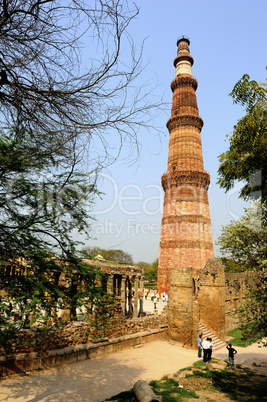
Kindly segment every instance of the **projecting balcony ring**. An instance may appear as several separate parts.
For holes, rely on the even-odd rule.
[[[198,82],[196,78],[191,76],[187,76],[179,75],[172,80],[171,84],[171,88],[174,93],[174,90],[179,87],[190,87],[190,86],[194,88],[194,90],[197,90],[198,84]]]
[[[189,61],[191,65],[191,67],[194,63],[193,57],[188,53],[180,53],[182,54],[178,54],[176,58],[174,60],[174,65],[175,69],[177,65],[179,63],[177,62],[185,61]]]
[[[202,187],[208,190],[210,182],[210,174],[204,171],[203,172],[195,171],[174,171],[172,172],[167,172],[163,174],[161,179],[163,190],[169,189],[183,185],[187,185],[191,186]]]
[[[169,132],[173,130],[176,127],[187,125],[195,126],[196,127],[200,130],[202,129],[203,125],[204,124],[202,119],[198,116],[188,115],[184,116],[174,116],[169,119],[166,124],[169,131]]]

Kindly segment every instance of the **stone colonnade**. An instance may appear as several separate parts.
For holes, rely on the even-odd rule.
[[[125,316],[130,316],[137,317],[143,314],[143,298],[144,282],[144,278],[142,274],[131,275],[127,275],[120,273],[113,273],[108,275],[108,287],[107,289],[110,294],[113,294],[121,298],[122,309]]]
[[[99,269],[107,275],[107,292],[121,298],[121,302],[123,313],[126,317],[137,317],[143,314],[143,302],[144,284],[143,267],[121,264],[109,261],[101,260],[102,261],[94,260],[85,260],[83,261]]]

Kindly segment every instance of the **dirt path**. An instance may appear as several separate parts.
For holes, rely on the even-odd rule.
[[[192,364],[197,358],[197,352],[179,347],[167,341],[156,341],[137,348],[132,348],[103,357],[84,361],[26,376],[8,379],[0,382],[0,400],[9,402],[14,401],[18,402],[25,401],[65,401],[63,402],[71,401],[78,402],[83,401],[98,402],[103,401],[116,394],[125,390],[131,389],[135,382],[140,379],[160,379],[163,375],[173,373],[182,368]]]
[[[20,402],[29,401],[34,402],[39,401],[101,402],[118,393],[132,388],[135,382],[140,379],[160,379],[163,375],[174,373],[198,360],[196,351],[185,349],[168,341],[156,341],[139,347],[132,348],[103,357],[74,363],[69,365],[24,376],[17,376],[0,382],[0,401],[9,402],[13,401]],[[263,365],[259,369],[264,369],[266,375],[267,348],[258,348],[257,343],[246,348],[237,348],[236,363],[246,363],[249,367],[255,359]],[[227,359],[227,351],[221,348],[213,356],[220,359]]]

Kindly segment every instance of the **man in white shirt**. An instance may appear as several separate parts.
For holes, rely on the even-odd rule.
[[[210,342],[209,344],[208,338],[202,341],[203,355],[203,362],[206,363],[207,363],[208,351],[208,350],[210,346]]]

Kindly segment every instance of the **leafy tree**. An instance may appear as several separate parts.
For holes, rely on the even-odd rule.
[[[241,305],[237,310],[237,314],[241,317],[242,321],[246,323],[242,329],[245,338],[249,338],[255,334],[260,333],[263,338],[267,336],[267,317],[266,313],[267,301],[267,294],[266,290],[267,282],[267,276],[265,272],[261,272],[255,280],[254,286],[249,288],[248,295],[246,302]]]
[[[244,181],[246,185],[241,189],[240,196],[245,199],[252,198],[259,198],[262,204],[256,202],[251,209],[247,209],[245,215],[236,222],[232,222],[228,225],[222,228],[222,233],[218,240],[221,252],[227,260],[227,269],[234,270],[239,267],[243,270],[254,270],[259,271],[255,286],[249,287],[247,300],[238,310],[240,317],[248,322],[247,335],[260,331],[262,335],[266,337],[266,275],[264,270],[267,264],[266,231],[267,224],[266,204],[267,188],[266,184],[267,166],[267,104],[266,99],[267,91],[266,84],[251,81],[249,75],[244,75],[237,83],[230,94],[234,102],[245,107],[246,114],[234,127],[233,135],[229,137],[230,143],[229,150],[219,156],[220,165],[218,172],[220,177],[218,183],[227,191],[233,186],[235,180]]]
[[[235,267],[240,266],[242,271],[253,270],[259,271],[265,268],[267,263],[267,229],[262,216],[266,216],[266,203],[262,205],[260,201],[255,201],[251,208],[245,210],[245,215],[241,217],[238,221],[232,221],[227,225],[222,227],[222,232],[218,239],[217,243],[220,247],[221,253],[228,258]]]
[[[256,81],[251,81],[249,75],[244,75],[235,85],[230,95],[233,97],[233,102],[245,107],[246,114],[237,123],[234,127],[233,133],[229,138],[229,150],[219,156],[220,165],[218,170],[219,176],[218,184],[227,191],[234,186],[234,180],[243,181],[246,183],[240,193],[240,197],[247,199],[251,197],[255,198],[262,197],[262,200],[266,199],[267,193],[267,186],[266,182],[267,178],[267,91],[266,84],[257,83]]]
[[[105,298],[101,272],[85,265],[79,257],[73,237],[73,231],[89,235],[89,207],[96,193],[96,174],[101,167],[116,160],[124,143],[130,144],[134,150],[138,150],[137,133],[140,127],[149,126],[150,113],[157,105],[149,103],[149,89],[144,86],[139,89],[134,84],[142,70],[141,61],[142,45],[138,53],[126,29],[139,11],[135,6],[131,9],[126,1],[118,0],[95,1],[91,6],[81,0],[71,0],[67,3],[62,0],[4,0],[0,6],[0,164],[0,251],[1,259],[0,292],[0,313],[1,337],[6,340],[6,351],[14,338],[15,330],[13,319],[19,314],[22,326],[28,326],[30,315],[34,315],[36,320],[45,320],[52,314],[55,307],[68,307],[74,319],[78,308],[82,305],[87,307]],[[90,50],[86,55],[86,60],[82,59],[82,39],[88,43]]]
[[[242,322],[246,324],[242,331],[248,339],[254,334],[260,332],[263,337],[267,334],[266,330],[267,326],[266,317],[267,300],[266,293],[266,282],[267,248],[266,203],[261,203],[261,200],[256,200],[250,209],[245,209],[245,215],[241,217],[238,221],[230,223],[222,228],[222,233],[217,240],[222,254],[227,256],[222,259],[226,259],[226,267],[228,271],[234,272],[241,271],[258,271],[255,276],[253,285],[249,286],[246,300],[243,304],[239,306],[236,312],[239,316]]]
[[[242,272],[246,270],[246,267],[241,263],[239,263],[235,260],[231,258],[225,257],[221,257],[221,260],[224,266],[224,271],[227,272]]]
[[[85,247],[84,250],[88,255],[92,257],[97,257],[95,256],[100,255],[106,260],[116,261],[119,263],[124,264],[128,264],[133,265],[133,260],[132,255],[122,250],[110,250],[102,249],[98,247]]]
[[[137,265],[142,267],[144,270],[144,275],[145,279],[150,280],[156,280],[157,278],[158,263],[158,259],[157,259],[151,264],[144,262],[138,262],[138,264]]]
[[[3,0],[0,9],[0,29],[1,35],[0,54],[0,91],[1,113],[0,120],[9,128],[18,128],[22,135],[26,130],[32,137],[32,141],[38,143],[40,147],[72,153],[72,143],[74,138],[79,139],[77,146],[96,145],[95,149],[90,149],[90,164],[94,158],[99,164],[110,163],[119,155],[122,144],[127,142],[133,146],[132,151],[138,150],[137,132],[139,128],[149,125],[151,110],[158,106],[149,102],[150,87],[134,85],[142,70],[142,47],[137,51],[133,40],[127,31],[129,25],[139,12],[138,8],[124,0],[97,0],[93,3],[80,0],[71,0],[67,2],[63,0]],[[112,142],[108,137],[112,132]]]

